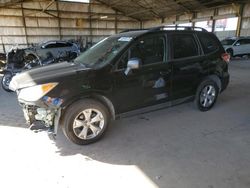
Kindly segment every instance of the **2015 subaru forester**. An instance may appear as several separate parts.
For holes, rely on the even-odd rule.
[[[206,111],[212,108],[216,101],[218,94],[226,88],[229,82],[228,63],[230,58],[215,35],[200,28],[185,27],[181,28],[169,28],[163,27],[134,31],[127,31],[104,39],[78,57],[72,62],[65,62],[35,69],[16,75],[10,84],[10,89],[17,91],[18,99],[23,109],[27,121],[30,125],[35,121],[42,121],[56,132],[59,125],[61,125],[65,136],[78,145],[89,144],[101,138],[106,130],[110,120],[132,113],[139,113],[170,106],[187,101],[194,100],[199,110]]]

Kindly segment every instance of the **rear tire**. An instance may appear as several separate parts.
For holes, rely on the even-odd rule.
[[[97,101],[90,99],[87,99],[78,101],[70,106],[66,111],[63,117],[62,123],[62,127],[64,135],[71,141],[79,145],[86,145],[95,142],[101,138],[104,134],[107,129],[109,123],[110,117],[107,109],[104,105]]]
[[[218,95],[219,91],[219,87],[218,86],[213,80],[207,79],[208,80],[204,80],[199,86],[196,92],[195,101],[194,101],[197,108],[201,111],[207,111],[211,109],[214,105],[216,102]]]
[[[9,85],[11,80],[12,80],[13,76],[10,72],[5,72],[3,76],[1,81],[2,87],[5,91],[9,92],[13,92],[13,91],[9,89]]]

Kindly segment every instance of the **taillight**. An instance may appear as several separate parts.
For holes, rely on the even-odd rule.
[[[221,57],[225,62],[229,63],[230,62],[230,58],[231,58],[229,53],[223,53],[221,56]]]

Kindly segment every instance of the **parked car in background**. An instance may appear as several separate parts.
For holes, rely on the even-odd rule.
[[[80,53],[80,51],[79,47],[75,44],[70,42],[64,41],[52,40],[54,41],[49,41],[41,43],[36,46],[29,48],[25,49],[26,60],[27,59],[34,60],[37,56],[42,60],[48,58],[48,55],[58,59],[59,58],[67,59],[65,58],[73,59],[77,57]]]
[[[218,95],[225,90],[229,82],[228,63],[230,58],[215,35],[201,28],[185,27],[162,27],[144,30],[124,32],[104,39],[83,53],[72,62],[65,62],[26,71],[14,77],[10,84],[10,88],[17,92],[19,102],[23,109],[24,115],[29,125],[40,120],[56,134],[58,126],[61,125],[65,136],[74,143],[83,145],[95,142],[103,136],[111,120],[131,114],[142,113],[171,106],[193,100],[197,108],[202,111],[210,110],[216,102]]]
[[[229,37],[231,38],[227,38],[221,41],[222,44],[227,53],[229,53],[231,57],[238,56],[249,55],[250,53],[250,37]]]
[[[49,42],[41,43],[36,46],[28,48],[18,48],[18,46],[12,47],[7,54],[6,63],[3,72],[4,74],[1,81],[2,88],[6,91],[10,92],[9,84],[13,76],[17,75],[16,74],[28,69],[32,69],[34,67],[40,66],[44,66],[49,64],[56,63],[64,61],[70,61],[76,58],[80,53],[80,51],[77,45],[73,43],[65,41],[47,41]]]

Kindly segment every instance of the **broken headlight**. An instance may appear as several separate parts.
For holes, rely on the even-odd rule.
[[[21,89],[18,96],[18,99],[22,99],[21,100],[33,102],[38,100],[48,93],[50,91],[57,86],[58,83],[45,83],[47,84],[38,85]]]

